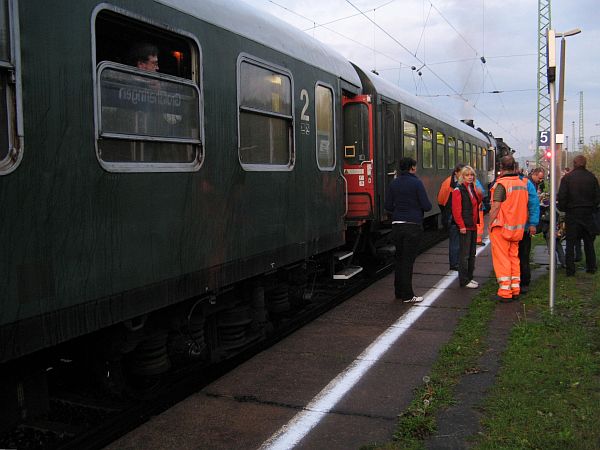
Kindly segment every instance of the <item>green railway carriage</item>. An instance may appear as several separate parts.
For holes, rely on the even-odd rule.
[[[345,183],[341,175],[341,96],[359,93],[360,81],[352,66],[335,52],[271,17],[265,18],[242,2],[215,0],[30,1],[2,0],[0,4],[0,80],[2,92],[0,107],[0,188],[2,257],[0,264],[0,359],[3,363],[122,322],[130,334],[162,323],[182,301],[189,308],[180,316],[189,318],[191,306],[213,316],[259,295],[292,266],[344,244]],[[134,67],[128,57],[132,44],[148,41],[159,48],[159,72],[147,72]],[[103,353],[118,336],[105,332],[98,351]],[[253,280],[250,288],[223,294],[244,280]],[[167,311],[155,318],[152,311]]]
[[[414,156],[431,201],[456,162],[473,164],[482,180],[494,169],[495,138],[449,118],[382,79],[355,66],[304,33],[237,0],[180,0],[48,1],[0,0],[0,274],[0,398],[9,399],[0,411],[0,429],[47,408],[47,368],[59,361],[84,361],[86,368],[111,390],[125,390],[129,380],[162,375],[174,364],[199,361],[201,365],[221,361],[257,342],[313,302],[318,279],[324,291],[332,278],[347,279],[362,270],[351,266],[353,252],[363,261],[381,265],[389,255],[389,221],[383,209],[385,190],[402,156]],[[141,44],[156,48],[158,59],[139,67],[131,52]],[[429,213],[428,223],[437,225],[439,210]]]
[[[359,222],[365,220],[368,227],[389,224],[384,207],[385,187],[395,178],[399,159],[408,155],[417,161],[417,173],[424,183],[429,197],[434,205],[433,209],[426,213],[426,219],[433,227],[437,226],[440,213],[436,200],[439,189],[444,179],[449,176],[456,164],[460,162],[471,165],[477,173],[477,177],[485,188],[493,180],[496,146],[496,141],[491,135],[438,111],[409,93],[370,72],[355,67],[363,85],[362,95],[344,100],[345,127],[349,127],[363,120],[370,122],[372,140],[366,138],[367,126],[363,130],[363,137],[357,137],[361,132],[346,131],[346,135],[352,135],[355,141],[366,142],[352,158],[346,158],[345,172],[351,186],[349,198],[350,206],[347,220],[354,218]],[[356,169],[366,163],[371,164],[372,181],[370,189],[360,189],[351,179]]]

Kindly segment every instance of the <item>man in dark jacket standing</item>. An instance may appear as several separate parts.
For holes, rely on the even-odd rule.
[[[415,296],[412,286],[413,265],[417,254],[418,247],[423,231],[422,224],[425,211],[431,210],[432,205],[428,198],[422,181],[416,177],[416,161],[411,158],[403,157],[399,163],[400,174],[390,184],[387,190],[385,200],[385,209],[392,214],[392,237],[396,248],[395,255],[396,264],[394,285],[395,289],[395,297],[407,303],[417,303],[422,301],[423,297]]]
[[[575,245],[583,238],[586,261],[586,272],[595,273],[597,269],[596,257],[594,247],[595,235],[599,233],[594,223],[592,215],[597,209],[600,202],[600,189],[597,178],[591,172],[586,169],[586,158],[582,155],[577,155],[573,161],[573,170],[562,178],[558,194],[558,208],[565,213],[566,237],[566,276],[573,276],[576,270],[574,261]]]

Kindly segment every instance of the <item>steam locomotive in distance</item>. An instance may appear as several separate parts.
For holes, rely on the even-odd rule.
[[[377,76],[354,65],[311,37],[236,0],[116,0],[108,2],[89,0],[36,2],[0,0],[0,188],[2,256],[0,262],[0,397],[8,399],[0,413],[0,423],[7,427],[47,404],[48,369],[61,361],[86,361],[92,375],[117,391],[128,377],[156,377],[185,360],[221,361],[266,337],[281,318],[293,316],[311,297],[315,279],[342,280],[360,275],[362,252],[378,253],[391,226],[383,208],[385,191],[402,156],[413,156],[431,199],[456,162],[470,162],[482,180],[493,175],[497,141],[489,134],[446,116]],[[136,42],[157,46],[160,70],[151,72],[132,66],[129,53]],[[439,210],[435,209],[427,216],[427,226],[438,226]]]

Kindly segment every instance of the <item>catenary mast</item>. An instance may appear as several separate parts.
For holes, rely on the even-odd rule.
[[[551,28],[551,7],[550,0],[538,0],[538,65],[537,88],[538,93],[537,102],[537,136],[543,131],[549,132],[550,128],[550,99],[548,90],[547,73],[547,49],[546,30]],[[541,152],[539,145],[536,145],[536,151],[535,155],[536,163],[539,164]]]
[[[584,146],[584,123],[583,100],[583,90],[578,93],[580,94],[579,111],[579,132],[578,147],[580,152],[583,152]]]

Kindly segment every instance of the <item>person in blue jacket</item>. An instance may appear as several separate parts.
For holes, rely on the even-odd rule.
[[[395,274],[394,285],[396,298],[406,303],[417,303],[422,301],[423,297],[415,295],[412,286],[413,265],[416,258],[418,247],[422,237],[424,212],[431,210],[432,206],[422,182],[416,175],[416,162],[413,158],[404,157],[399,160],[399,174],[390,184],[386,191],[385,208],[392,216],[392,238],[396,247],[395,254]]]
[[[536,234],[536,230],[540,219],[540,204],[537,191],[539,182],[545,176],[542,167],[534,171],[528,179],[527,185],[528,193],[528,221],[522,239],[519,243],[520,274],[521,278],[520,283],[520,293],[523,294],[527,293],[531,279],[530,259],[531,245],[531,237]],[[524,175],[520,175],[521,180]]]

